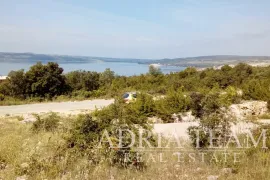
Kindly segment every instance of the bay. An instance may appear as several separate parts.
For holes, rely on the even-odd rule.
[[[77,70],[85,70],[90,71],[103,72],[106,68],[110,68],[113,71],[118,75],[130,76],[143,74],[148,72],[149,66],[150,65],[145,64],[141,64],[129,62],[94,62],[92,63],[68,63],[58,64],[64,69],[64,73]],[[36,63],[25,63],[27,62],[20,63],[16,63],[0,62],[0,75],[6,75],[12,70],[16,70],[23,69],[26,71],[33,65]],[[160,66],[161,71],[164,73],[176,72],[181,71],[185,69],[185,67],[167,66]]]

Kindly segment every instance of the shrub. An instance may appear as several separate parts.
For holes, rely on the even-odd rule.
[[[155,113],[155,104],[153,99],[152,96],[142,93],[140,95],[139,93],[135,102],[131,104],[131,109],[135,111],[137,113],[143,116],[148,116],[146,117],[153,116]]]
[[[143,100],[139,100],[138,104],[126,104],[117,99],[115,103],[101,110],[97,110],[90,115],[88,114],[79,116],[73,127],[70,131],[70,135],[67,139],[67,147],[73,149],[77,152],[83,155],[88,154],[91,162],[98,163],[104,160],[117,166],[125,167],[130,166],[134,166],[137,168],[138,164],[133,162],[124,162],[125,153],[130,153],[134,161],[136,161],[136,156],[133,156],[136,152],[136,147],[125,148],[117,147],[119,142],[119,135],[120,129],[125,130],[129,130],[135,133],[135,136],[139,136],[138,132],[138,128],[141,127],[145,129],[150,129],[149,125],[146,124],[147,120],[146,116],[142,113],[145,109],[141,107],[145,106],[139,106]],[[122,144],[125,146],[131,143],[132,139],[130,135],[127,131],[123,131],[123,135]],[[112,142],[114,147],[110,147],[110,144],[103,141],[100,148],[100,142],[106,129]],[[136,141],[135,144],[140,142]],[[142,164],[138,165],[142,167]]]
[[[12,71],[8,74],[7,85],[9,90],[9,94],[14,97],[21,98],[26,96],[27,79],[26,81],[26,79],[24,69],[16,71]]]
[[[267,103],[267,108],[269,112],[270,110],[270,100],[268,100]]]
[[[59,116],[55,113],[51,113],[47,116],[42,118],[38,115],[36,115],[36,119],[38,119],[33,123],[32,128],[33,132],[46,131],[51,131],[51,132],[55,131],[58,127],[60,120],[60,116]]]
[[[201,148],[205,148],[209,146],[210,144],[210,131],[214,132],[213,137],[219,137],[218,141],[212,142],[216,144],[213,146],[217,146],[218,144],[222,144],[222,145],[226,144],[226,143],[228,139],[230,131],[231,133],[230,127],[230,123],[234,121],[234,119],[223,112],[221,111],[217,111],[217,112],[206,115],[201,119],[199,126],[195,126],[191,127],[188,129],[188,133],[194,147],[196,147],[197,143],[197,131],[199,131],[199,144]]]
[[[228,86],[225,90],[225,92],[221,93],[220,96],[220,101],[222,105],[228,106],[234,103],[239,103],[241,99],[241,97],[242,96],[238,95],[237,91],[234,87],[230,86]]]
[[[74,91],[74,90],[78,91],[79,90],[88,91],[97,90],[99,87],[99,73],[95,72],[87,71],[72,71],[74,72],[70,72],[65,75],[68,86]]]
[[[222,105],[219,98],[219,93],[217,92],[211,92],[205,96],[202,100],[203,113],[204,115],[208,115],[215,112],[220,109],[221,106],[222,108]]]
[[[87,148],[95,146],[97,143],[96,141],[102,133],[103,130],[109,127],[110,124],[105,123],[107,122],[103,122],[103,123],[92,119],[94,118],[88,114],[84,115],[79,115],[74,126],[71,130],[71,135],[68,139],[68,147],[77,147],[83,150],[87,149]]]
[[[192,92],[190,95],[191,103],[190,102],[190,107],[192,111],[192,113],[195,117],[199,117],[199,118],[203,116],[203,111],[202,100],[204,97],[204,95],[200,93],[196,92]]]
[[[153,76],[157,76],[162,74],[162,73],[159,67],[157,67],[153,65],[149,65],[149,74]]]
[[[4,95],[0,93],[0,101],[2,101],[6,98],[5,97]]]
[[[209,134],[206,132],[205,132],[203,128],[199,126],[190,126],[188,129],[188,134],[191,141],[191,143],[193,147],[197,147],[197,143],[198,143],[199,147],[207,147],[209,144]],[[197,137],[197,131],[199,131],[199,137]],[[197,142],[197,138],[198,140],[199,138],[199,142]]]
[[[66,77],[62,74],[64,70],[56,63],[54,62],[49,62],[45,65],[44,65],[40,62],[35,65],[29,68],[31,69],[25,73],[26,85],[26,93],[33,96],[45,97],[49,97],[50,98],[54,96],[63,94],[67,89],[65,78]]]
[[[168,122],[172,122],[172,114],[177,113],[183,112],[187,111],[190,107],[190,97],[186,95],[182,92],[182,89],[178,89],[178,91],[169,91],[166,97],[162,99],[156,101],[156,109],[158,117],[160,117],[163,121]]]

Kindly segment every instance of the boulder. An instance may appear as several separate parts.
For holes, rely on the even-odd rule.
[[[16,177],[16,180],[27,180],[26,176],[24,175],[25,176]]]
[[[222,174],[232,174],[233,173],[233,169],[231,168],[223,168],[221,171]]]
[[[37,120],[35,116],[31,114],[25,114],[27,115],[23,115],[23,121],[22,119],[21,123],[32,123],[36,121]]]
[[[207,180],[218,180],[219,176],[215,175],[211,175],[207,177]]]
[[[19,166],[23,169],[25,169],[29,167],[29,164],[27,163],[23,163]]]
[[[236,117],[237,120],[243,120],[249,116],[258,116],[264,114],[268,111],[267,106],[267,102],[261,101],[246,101],[240,104],[232,104],[229,108],[229,113]]]

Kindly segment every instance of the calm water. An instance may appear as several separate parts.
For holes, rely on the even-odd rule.
[[[108,62],[104,63],[84,63],[60,64],[60,68],[61,66],[63,68],[65,73],[76,70],[87,70],[91,71],[102,72],[107,68],[109,68],[117,74],[120,75],[124,75],[129,76],[134,75],[138,75],[149,72],[148,71],[148,65],[142,64],[132,63],[112,62]],[[28,70],[30,66],[32,66],[34,63],[33,64],[29,63],[1,63],[0,61],[0,75],[6,75],[12,70],[17,70],[21,69]],[[186,68],[182,67],[166,66],[161,66],[161,69],[163,73],[167,73],[181,71]]]

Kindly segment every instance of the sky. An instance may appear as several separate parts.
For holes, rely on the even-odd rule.
[[[72,55],[107,57],[153,59],[185,57],[211,55],[270,55],[270,0],[264,0],[151,0],[0,0],[0,52],[27,52],[49,54]]]

